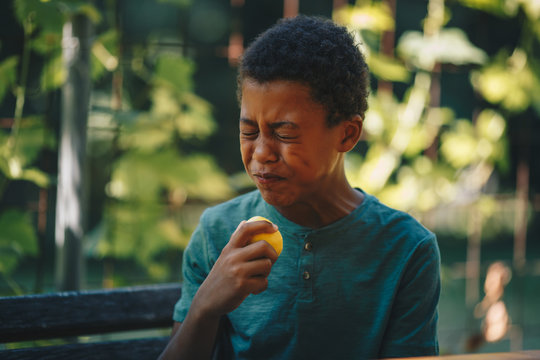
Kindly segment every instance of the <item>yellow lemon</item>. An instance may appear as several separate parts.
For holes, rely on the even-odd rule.
[[[275,250],[279,256],[282,250],[283,246],[283,239],[281,233],[277,231],[273,233],[263,233],[255,235],[251,240],[251,243],[258,241],[263,240],[267,241]],[[271,221],[261,216],[255,216],[246,221],[248,222],[259,221],[266,221],[272,223]]]

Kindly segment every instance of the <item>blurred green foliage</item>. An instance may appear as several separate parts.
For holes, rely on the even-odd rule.
[[[407,31],[398,40],[394,57],[390,55],[382,47],[384,32],[393,30],[395,26],[391,11],[382,1],[361,1],[341,9],[334,14],[334,19],[348,26],[356,35],[372,72],[380,85],[384,82],[405,82],[409,87],[401,100],[381,86],[371,93],[370,106],[364,123],[366,154],[351,153],[347,160],[347,171],[352,183],[378,196],[383,202],[421,217],[429,211],[450,204],[468,204],[468,211],[481,211],[485,221],[502,212],[501,204],[494,200],[494,194],[485,192],[485,186],[495,170],[506,171],[508,162],[506,125],[513,115],[532,108],[540,115],[540,59],[532,54],[533,45],[537,46],[540,40],[539,23],[540,9],[534,0],[514,1],[510,0],[460,1],[456,6],[467,6],[504,17],[513,17],[525,13],[521,36],[515,48],[503,50],[490,60],[485,51],[472,44],[462,29],[445,27],[451,17],[451,4],[438,0],[430,0],[426,5],[426,16],[423,21],[423,31]],[[445,65],[469,68],[472,86],[491,106],[480,108],[472,119],[456,118],[453,110],[439,106],[438,79]]]
[[[107,263],[104,282],[106,286],[122,283],[122,279],[115,274],[113,265],[116,260],[134,261],[146,274],[151,282],[168,281],[179,276],[178,268],[173,265],[187,244],[195,224],[182,215],[186,211],[186,204],[199,202],[207,204],[230,198],[233,194],[227,177],[210,155],[187,149],[192,142],[203,142],[217,129],[210,104],[193,92],[193,75],[195,68],[194,62],[179,53],[145,44],[134,46],[129,57],[124,59],[118,49],[123,35],[109,30],[94,45],[96,58],[102,71],[110,71],[117,81],[137,80],[140,92],[136,102],[131,101],[130,90],[123,85],[94,91],[104,99],[110,99],[122,92],[121,105],[116,109],[110,102],[97,100],[94,105],[101,105],[99,111],[91,111],[89,121],[90,130],[88,139],[91,149],[90,156],[97,155],[108,169],[107,182],[104,189],[106,197],[103,215],[101,221],[90,234],[87,245],[87,253]],[[99,130],[105,122],[107,129],[105,137]],[[176,1],[172,4],[182,6],[185,2]],[[145,99],[140,98],[141,93],[146,95]]]
[[[136,44],[128,56],[120,53],[122,34],[112,19],[118,18],[116,2],[108,2],[104,13],[86,1],[32,0],[13,0],[13,11],[24,32],[23,54],[0,60],[0,100],[11,91],[17,99],[11,131],[0,132],[0,195],[11,181],[30,181],[45,189],[55,182],[35,165],[38,155],[45,149],[57,150],[53,130],[46,127],[43,114],[23,114],[29,79],[29,67],[39,68],[39,89],[32,89],[34,97],[58,90],[65,81],[65,71],[62,59],[62,26],[73,15],[86,15],[94,22],[96,31],[92,52],[91,73],[94,84],[89,121],[88,143],[89,159],[98,163],[99,169],[107,179],[101,189],[93,189],[90,197],[105,195],[99,223],[91,228],[85,243],[86,255],[105,261],[105,286],[114,286],[115,275],[113,268],[116,261],[134,262],[150,281],[167,281],[178,268],[171,265],[178,259],[188,240],[194,224],[190,217],[182,214],[186,203],[195,202],[208,203],[222,200],[233,195],[228,180],[210,155],[189,150],[189,143],[203,141],[217,129],[210,104],[193,92],[193,73],[196,65],[177,51],[165,50],[147,43]],[[10,277],[24,257],[38,255],[37,234],[29,212],[23,209],[7,209],[0,213],[0,272],[15,293],[23,291]],[[188,0],[162,0],[157,2],[177,6],[187,6]],[[138,89],[130,89],[129,84],[118,79],[135,79]],[[90,173],[90,182],[102,175]],[[30,63],[30,57],[39,59],[39,63]],[[137,98],[130,96],[137,90]]]
[[[10,132],[0,131],[0,197],[11,182],[28,181],[44,189],[52,183],[48,175],[36,166],[36,161],[42,149],[55,149],[56,143],[52,130],[46,127],[44,121],[44,114],[27,114],[23,112],[29,79],[30,59],[31,52],[42,55],[47,63],[43,66],[41,86],[36,92],[44,93],[61,85],[62,79],[52,73],[54,68],[61,68],[59,61],[61,29],[65,19],[76,14],[84,13],[99,22],[99,14],[94,7],[83,1],[66,1],[14,0],[13,11],[24,32],[24,42],[21,56],[12,56],[0,61],[0,102],[10,91],[17,98]],[[37,235],[33,221],[26,209],[8,208],[0,212],[0,273],[15,293],[21,292],[20,287],[9,277],[19,263],[24,257],[37,255]]]
[[[196,200],[209,203],[226,199],[232,195],[226,176],[208,154],[182,152],[182,143],[195,139],[206,139],[217,127],[212,118],[210,104],[193,93],[192,80],[194,64],[189,60],[174,53],[155,54],[152,68],[143,69],[135,68],[136,73],[149,74],[145,79],[151,104],[148,110],[138,111],[131,109],[129,113],[121,111],[110,117],[117,132],[111,154],[116,153],[111,167],[110,180],[106,186],[107,200],[103,219],[99,227],[100,231],[94,238],[92,255],[108,259],[131,259],[136,261],[153,281],[164,281],[170,278],[171,271],[178,270],[166,259],[177,258],[189,239],[194,224],[183,222],[179,216],[186,202]],[[135,60],[131,63],[146,64],[145,59]],[[97,141],[90,136],[89,141]]]

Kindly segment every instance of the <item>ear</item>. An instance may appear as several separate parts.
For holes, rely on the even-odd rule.
[[[339,152],[347,152],[353,149],[359,141],[362,131],[363,124],[363,120],[361,116],[357,114],[346,120],[344,120],[338,125],[342,128],[341,133],[342,134],[341,141],[339,145]]]

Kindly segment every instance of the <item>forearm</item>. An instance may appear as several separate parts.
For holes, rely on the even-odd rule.
[[[159,358],[164,360],[173,359],[210,359],[213,351],[219,326],[220,318],[211,316],[198,311],[196,307],[192,307],[188,313],[184,321],[173,329],[173,333],[167,346]]]

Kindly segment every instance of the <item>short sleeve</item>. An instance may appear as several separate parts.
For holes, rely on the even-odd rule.
[[[415,249],[406,266],[392,309],[388,325],[385,332],[379,356],[381,358],[439,355],[438,354],[437,324],[438,316],[437,306],[440,294],[440,254],[434,233],[430,235],[421,241]]]
[[[200,221],[191,238],[189,243],[184,252],[182,266],[183,281],[182,286],[182,293],[181,297],[174,307],[173,320],[179,322],[184,321],[191,304],[193,298],[210,271],[211,267],[209,261],[207,239],[206,233],[204,229],[204,212]]]

